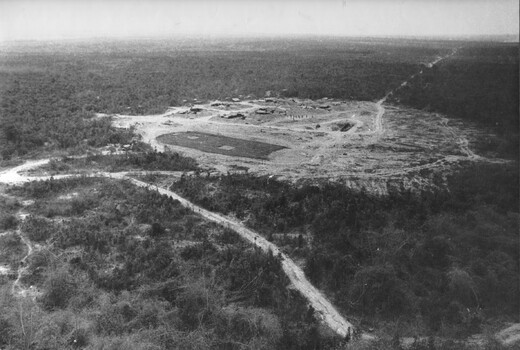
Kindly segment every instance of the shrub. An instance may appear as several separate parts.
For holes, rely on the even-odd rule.
[[[183,292],[177,297],[176,304],[179,310],[179,316],[185,327],[190,330],[194,330],[203,324],[207,324],[212,320],[215,310],[218,305],[216,297],[213,292],[207,287],[203,281],[197,281],[186,286]]]
[[[448,286],[453,298],[461,303],[465,306],[475,306],[478,302],[478,298],[476,290],[476,286],[473,280],[469,274],[465,271],[459,268],[454,267],[447,274],[449,282]]]
[[[225,244],[235,244],[240,241],[240,236],[235,232],[230,229],[226,228],[225,228],[221,234],[217,238],[220,243]]]
[[[124,317],[120,313],[114,312],[114,308],[110,307],[106,309],[103,307],[100,313],[95,316],[95,329],[98,334],[117,335],[122,334],[124,330],[124,324],[125,326]]]
[[[151,231],[150,235],[153,237],[156,237],[164,235],[165,231],[164,227],[159,223],[158,222],[154,222],[151,227]]]
[[[87,346],[89,341],[89,333],[87,329],[81,328],[77,328],[72,331],[72,332],[69,337],[68,341],[69,345],[75,348],[83,348]]]
[[[359,300],[359,302],[362,312],[390,314],[395,315],[406,314],[413,310],[414,306],[414,302],[412,298],[412,293],[408,290],[406,286],[397,276],[393,266],[388,265],[382,266],[372,266],[363,268],[356,273],[352,289],[351,300]]]
[[[8,345],[10,342],[13,330],[13,328],[9,321],[3,316],[0,316],[0,347]]]
[[[30,240],[38,242],[44,241],[50,238],[57,228],[53,224],[52,222],[41,217],[31,215],[24,221],[22,225],[22,229],[24,233]]]
[[[39,300],[47,310],[62,309],[67,307],[69,301],[76,292],[76,286],[75,282],[68,272],[63,270],[59,270],[57,271],[53,271],[48,275],[43,287],[44,292],[43,293]]]
[[[4,213],[0,214],[0,230],[6,230],[15,229],[17,226],[18,222],[17,218],[13,215],[9,214],[2,214]]]
[[[278,341],[281,336],[281,326],[278,318],[274,315],[261,309],[255,308],[227,307],[221,309],[218,314],[218,320],[216,323],[216,332],[220,340],[230,338],[236,341],[245,342],[249,341],[254,338],[263,337],[268,337],[272,346]]]

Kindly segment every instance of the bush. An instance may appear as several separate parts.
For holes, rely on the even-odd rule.
[[[1,213],[0,216],[0,230],[9,230],[14,229],[16,228],[18,224],[18,220],[17,219],[14,215]]]
[[[352,289],[351,300],[357,300],[360,305],[361,311],[369,314],[380,313],[393,316],[407,314],[414,310],[415,306],[411,291],[409,291],[405,283],[398,278],[392,265],[386,265],[384,266],[373,266],[364,268],[356,273]]]
[[[39,300],[43,305],[45,309],[49,310],[62,309],[67,307],[70,299],[73,297],[76,292],[76,283],[67,271],[63,270],[58,270],[49,273],[43,287],[43,293]]]
[[[217,239],[221,244],[235,244],[241,240],[240,236],[234,231],[230,230],[232,229],[225,228],[222,233],[221,233]]]
[[[465,271],[459,268],[452,268],[447,274],[449,282],[448,286],[453,299],[459,302],[467,307],[474,306],[478,304],[478,298],[476,290],[476,286],[473,280],[469,274]]]
[[[199,280],[186,286],[183,292],[180,293],[176,300],[176,305],[179,310],[179,316],[187,330],[193,330],[201,326],[212,322],[215,311],[219,304],[214,292],[207,287],[203,281]]]
[[[123,333],[125,328],[125,321],[123,315],[117,312],[115,312],[114,308],[110,307],[107,309],[102,308],[100,313],[97,314],[95,318],[95,329],[98,334],[115,335],[119,335]]]
[[[218,319],[216,322],[216,333],[220,339],[230,339],[241,342],[246,342],[254,338],[267,337],[272,347],[281,338],[281,326],[278,318],[274,315],[262,309],[255,308],[227,307],[221,309],[218,313]]]
[[[151,230],[150,235],[153,237],[157,237],[161,236],[165,234],[165,230],[163,226],[159,223],[158,222],[154,222],[151,227]]]
[[[22,230],[24,233],[30,240],[38,242],[45,241],[50,238],[57,229],[57,227],[50,221],[44,218],[31,215],[22,223]]]
[[[89,333],[87,329],[81,328],[77,328],[75,329],[74,329],[69,337],[68,344],[74,348],[83,348],[87,346],[89,342]]]
[[[0,346],[4,346],[8,345],[11,341],[11,339],[13,331],[13,327],[8,320],[2,316],[4,315],[0,316]]]

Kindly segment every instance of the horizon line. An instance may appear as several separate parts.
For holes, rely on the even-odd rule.
[[[98,40],[105,41],[144,40],[161,40],[186,38],[203,40],[220,39],[265,39],[274,38],[278,39],[289,38],[332,38],[339,39],[343,38],[348,39],[413,39],[434,40],[457,41],[495,41],[509,43],[516,43],[520,42],[520,35],[517,33],[495,34],[462,34],[450,35],[440,34],[418,35],[403,34],[357,35],[340,34],[290,33],[277,34],[269,33],[252,33],[244,34],[216,33],[209,35],[204,35],[193,33],[176,33],[168,35],[158,35],[100,36],[83,36],[64,38],[31,38],[0,40],[0,44],[19,43],[27,43],[31,42],[35,43],[56,42],[93,41]],[[508,38],[509,40],[505,41],[501,41],[500,39]]]

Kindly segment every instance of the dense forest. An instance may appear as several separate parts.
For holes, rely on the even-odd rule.
[[[0,153],[3,159],[26,154],[34,150],[97,147],[113,143],[129,143],[132,133],[111,128],[110,119],[94,119],[96,112],[111,113],[144,114],[162,112],[169,106],[182,104],[184,100],[222,99],[244,95],[263,97],[266,91],[305,98],[332,97],[357,100],[373,100],[379,98],[419,68],[418,62],[426,61],[437,54],[447,52],[446,45],[433,42],[428,45],[398,41],[368,43],[335,39],[311,42],[302,40],[289,42],[280,39],[262,42],[208,43],[201,47],[175,42],[108,42],[101,44],[90,43],[46,46],[8,47],[0,58]]]
[[[341,307],[346,314],[359,316],[361,325],[369,326],[384,321],[400,320],[406,329],[413,329],[421,333],[435,333],[461,336],[479,332],[482,326],[499,317],[518,321],[519,299],[519,254],[517,245],[519,237],[518,169],[514,166],[474,164],[449,177],[448,191],[440,193],[424,193],[420,196],[399,192],[382,198],[350,190],[339,184],[303,184],[296,186],[266,178],[259,178],[248,175],[231,175],[218,178],[186,177],[175,183],[172,188],[209,209],[236,216],[280,245],[292,256],[305,259],[306,274],[315,284],[329,292],[337,306]]]
[[[35,287],[40,291],[34,302],[30,299],[14,299],[4,276],[0,294],[0,347],[10,349],[69,349],[73,348],[112,349],[326,349],[337,345],[340,340],[318,324],[312,312],[298,293],[287,288],[288,282],[277,258],[256,250],[244,242],[233,232],[203,220],[176,202],[155,192],[138,188],[126,183],[94,178],[76,178],[68,180],[37,182],[10,189],[9,194],[36,201],[25,209],[31,214],[22,222],[14,222],[31,241],[40,243],[26,261],[27,270],[21,281],[24,288]],[[20,202],[1,195],[3,208],[13,215],[21,206]],[[10,248],[23,247],[18,236],[9,234]],[[22,248],[14,250],[21,257],[24,253]],[[15,270],[19,264],[13,258],[12,266]]]
[[[486,146],[502,156],[518,158],[519,142],[519,60],[517,44],[466,44],[447,60],[429,68],[424,66],[423,74],[419,75],[406,86],[398,90],[390,99],[397,103],[401,103],[422,109],[424,108],[443,113],[451,117],[463,118],[481,123],[500,135],[501,142]]]

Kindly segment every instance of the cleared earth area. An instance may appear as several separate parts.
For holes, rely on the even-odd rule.
[[[292,181],[303,179],[328,178],[343,181],[350,187],[357,188],[363,187],[374,193],[387,193],[389,182],[398,182],[407,188],[430,186],[427,179],[433,171],[440,172],[450,171],[453,165],[475,158],[473,153],[467,151],[488,134],[469,123],[445,118],[440,114],[393,106],[382,107],[380,103],[330,100],[264,99],[216,108],[209,103],[197,107],[201,112],[186,112],[190,107],[173,107],[162,115],[138,116],[115,115],[113,119],[116,126],[128,128],[133,126],[146,142],[159,150],[167,148],[194,158],[206,169],[223,173],[232,172],[236,169],[246,169],[251,173],[262,175],[272,175]],[[240,108],[240,115],[236,117],[236,108]]]
[[[291,181],[327,178],[344,182],[350,188],[364,188],[373,193],[387,194],[391,186],[408,189],[434,188],[433,178],[438,175],[442,177],[460,163],[469,160],[502,161],[477,155],[472,150],[485,139],[493,138],[492,134],[470,122],[445,117],[437,113],[388,104],[387,99],[407,85],[409,80],[415,79],[424,73],[421,69],[377,102],[355,101],[326,98],[315,100],[308,99],[267,97],[263,99],[224,101],[215,101],[204,104],[171,107],[165,114],[142,116],[114,115],[115,126],[128,128],[133,126],[146,142],[160,150],[164,148],[180,151],[193,158],[209,170],[215,170],[226,173],[238,168],[260,175],[271,175]],[[430,62],[431,67],[455,55],[458,49],[454,49],[449,53]]]

